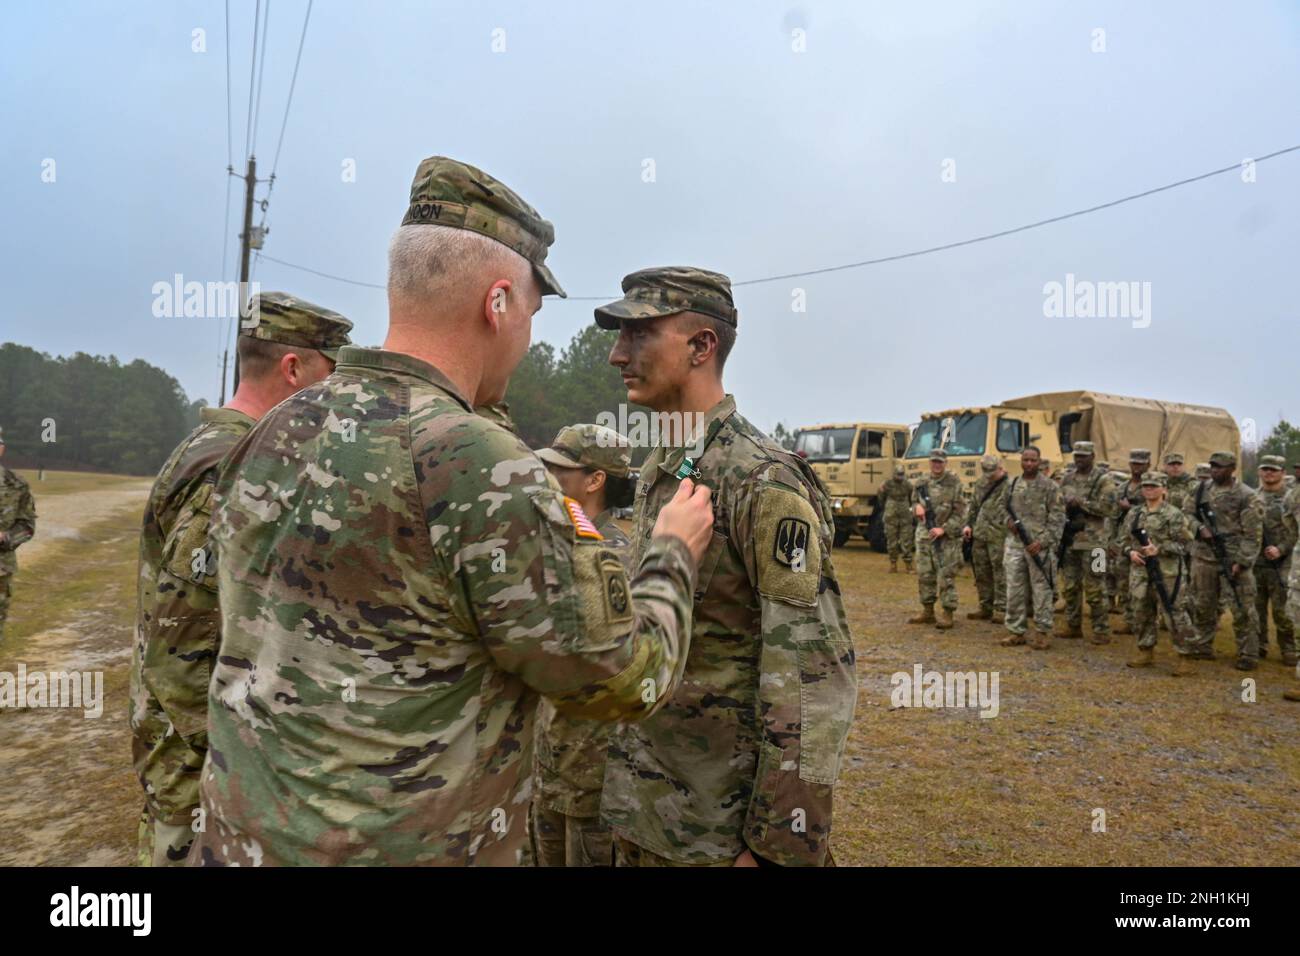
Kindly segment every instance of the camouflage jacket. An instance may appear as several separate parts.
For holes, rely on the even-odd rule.
[[[1181,510],[1187,497],[1195,493],[1197,480],[1193,475],[1185,472],[1177,478],[1167,475],[1167,485],[1166,502]]]
[[[1065,512],[1061,489],[1055,482],[1040,475],[1033,481],[1026,480],[1022,474],[1012,479],[1012,485],[1008,492],[1008,515],[1013,510],[1022,523],[1031,540],[1041,542],[1044,552],[1054,553],[1059,545],[1065,522]],[[1015,548],[1025,548],[1017,532],[1010,531],[1008,539]]]
[[[1145,500],[1142,495],[1140,482],[1135,482],[1130,475],[1120,475],[1115,478],[1114,505],[1114,519],[1111,524],[1108,545],[1121,550],[1127,545],[1123,539],[1125,525],[1129,512],[1134,508],[1145,505]],[[1128,509],[1122,506],[1123,501],[1128,503]]]
[[[7,534],[7,539],[0,547],[0,576],[13,574],[17,571],[16,549],[34,536],[36,516],[34,502],[27,482],[15,472],[0,464],[0,532]]]
[[[701,455],[692,449],[656,447],[642,465],[635,507],[634,549],[645,551],[659,511],[678,489],[678,471],[689,453],[703,483],[713,490],[714,536],[700,567],[693,635],[681,685],[664,710],[637,725],[619,727],[610,745],[601,814],[623,838],[679,863],[719,863],[738,857],[747,846],[765,860],[784,865],[824,863],[832,824],[832,795],[856,702],[855,657],[831,557],[833,518],[825,491],[807,463],[776,445],[737,412],[729,395],[707,414]]]
[[[1003,541],[1007,533],[1005,499],[1012,479],[1004,473],[999,481],[988,476],[981,476],[972,486],[966,525],[972,528],[972,536],[977,540],[999,544]],[[998,481],[996,488],[992,488],[994,481]]]
[[[1289,489],[1284,500],[1284,523],[1289,533],[1300,543],[1300,487],[1292,485]],[[1300,594],[1300,560],[1291,560],[1288,582],[1288,586],[1293,598]]]
[[[1144,501],[1142,506],[1134,507],[1126,516],[1121,529],[1121,559],[1130,569],[1130,575],[1148,576],[1148,571],[1131,563],[1129,552],[1141,549],[1142,545],[1136,533],[1138,523],[1147,533],[1151,542],[1159,549],[1157,559],[1171,597],[1175,583],[1182,570],[1183,560],[1193,536],[1191,528],[1185,515],[1166,500],[1156,509],[1149,509]]]
[[[1261,547],[1256,566],[1272,568],[1276,565],[1264,556],[1263,549],[1265,545],[1278,547],[1282,555],[1276,562],[1277,569],[1284,572],[1289,571],[1288,563],[1297,540],[1295,532],[1285,520],[1287,513],[1286,504],[1289,491],[1284,485],[1278,492],[1271,492],[1262,487],[1256,492],[1261,508]]]
[[[683,541],[668,537],[649,543],[630,585],[619,557],[519,438],[477,414],[439,369],[410,355],[344,346],[334,374],[272,408],[232,453],[218,480],[213,526],[222,608],[222,643],[210,690],[210,747],[200,791],[207,824],[190,855],[190,864],[515,865],[525,856],[538,691],[569,716],[606,720],[635,719],[653,712],[672,691],[689,635],[695,565]]]
[[[911,501],[912,506],[926,504],[923,496],[928,496],[932,508],[935,525],[943,528],[948,539],[960,541],[961,530],[966,524],[967,504],[960,479],[951,471],[945,471],[944,475],[936,481],[932,476],[927,474],[914,483]],[[928,539],[928,530],[924,520],[918,520],[916,532],[918,538]]]
[[[1065,504],[1067,521],[1073,525],[1074,535],[1070,550],[1090,550],[1096,547],[1106,548],[1112,536],[1112,524],[1114,517],[1116,492],[1114,483],[1107,480],[1106,476],[1094,467],[1086,477],[1073,468],[1067,472],[1061,484],[1062,500],[1072,497],[1079,499],[1079,511],[1071,518],[1069,506]]]
[[[219,464],[253,425],[253,419],[231,408],[203,408],[200,425],[172,452],[153,484],[144,512],[139,548],[136,627],[130,681],[130,720],[134,766],[152,813],[164,823],[189,823],[198,803],[199,774],[207,747],[208,683],[219,640],[220,616],[216,588],[215,563],[208,546],[212,491]]]
[[[906,478],[891,477],[881,484],[878,494],[878,500],[882,509],[887,513],[906,512],[910,511],[910,504],[912,493],[912,487],[910,481]]]
[[[1254,491],[1235,477],[1228,486],[1220,486],[1210,480],[1185,500],[1182,511],[1190,518],[1193,534],[1197,537],[1192,546],[1192,557],[1205,561],[1217,562],[1211,542],[1199,539],[1200,529],[1210,527],[1204,515],[1198,513],[1198,506],[1203,505],[1215,512],[1215,523],[1224,542],[1228,561],[1246,568],[1252,568],[1261,550],[1263,511],[1262,504]]]
[[[584,817],[598,816],[609,739],[613,726],[607,722],[569,718],[559,714],[548,699],[542,698],[538,712],[536,761],[538,800],[543,807],[573,816]],[[605,543],[622,561],[630,573],[633,567],[631,541],[615,522],[612,510],[606,510],[594,519],[595,526],[605,538]]]

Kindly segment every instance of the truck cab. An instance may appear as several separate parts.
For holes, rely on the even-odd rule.
[[[1028,445],[1036,445],[1053,470],[1065,464],[1054,411],[991,406],[955,409],[925,414],[916,428],[905,454],[905,467],[910,481],[929,474],[929,454],[936,448],[942,448],[948,454],[948,470],[957,475],[968,491],[979,476],[979,462],[987,453],[998,457],[1009,475],[1020,475],[1020,453]]]
[[[886,550],[883,523],[883,511],[877,507],[877,494],[882,483],[890,478],[896,464],[901,461],[908,444],[909,428],[906,424],[857,422],[808,426],[797,431],[794,451],[808,461],[829,492],[835,521],[835,546],[843,546],[852,534],[859,534],[878,551]]]

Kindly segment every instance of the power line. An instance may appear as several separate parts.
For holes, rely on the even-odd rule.
[[[253,131],[251,152],[255,154],[256,146],[256,141],[260,117],[260,102],[262,97],[264,72],[267,55],[267,42],[269,34],[269,13],[271,0],[266,0],[266,10],[263,16],[262,29],[262,40],[260,64],[258,68],[257,81],[257,91],[256,102],[253,117]]]
[[[256,73],[258,32],[259,33],[261,0],[257,0],[255,9],[253,42],[250,66],[249,98],[246,121],[245,156],[250,155],[253,108],[253,98]]]
[[[230,49],[229,24],[229,0],[225,0],[225,45],[227,128],[228,162],[228,169],[233,169],[233,142],[232,119],[231,92]]]
[[[1111,201],[992,233],[903,253],[839,265],[743,280],[733,282],[732,286],[744,286],[842,271],[922,256],[1004,237],[1110,208],[1242,168],[1239,162],[1224,167],[1119,198]],[[347,278],[264,255],[267,260],[284,266],[357,286],[380,289],[386,289],[384,285]],[[1257,163],[1300,150],[1300,143],[1250,160]],[[568,296],[566,301],[608,301],[619,296]]]
[[[268,196],[274,184],[276,171],[284,139],[287,123],[296,85],[296,79],[298,74],[312,9],[313,0],[308,1],[300,42],[295,62],[281,130],[272,166]]]

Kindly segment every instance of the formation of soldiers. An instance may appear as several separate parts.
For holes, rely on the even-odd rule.
[[[627,440],[611,430],[578,422],[535,452],[515,436],[503,396],[544,296],[565,294],[545,263],[554,228],[504,183],[467,164],[436,156],[419,164],[407,212],[389,247],[389,331],[382,349],[348,345],[349,322],[330,310],[278,292],[261,295],[239,340],[242,381],[228,406],[210,411],[166,463],[151,492],[141,537],[138,629],[131,679],[134,756],[146,803],[139,826],[142,865],[276,864],[761,866],[831,864],[832,797],[857,697],[853,649],[831,556],[833,517],[825,490],[806,463],[770,440],[742,416],[721,381],[739,322],[727,277],[699,268],[640,269],[623,279],[623,298],[594,310],[596,323],[619,334],[610,355],[633,402],[704,426],[651,449],[634,483]],[[614,508],[635,506],[630,538],[612,520]]]
[[[898,473],[882,492],[892,572],[901,554],[910,569],[914,552],[922,611],[909,622],[951,629],[958,602],[954,579],[962,561],[959,541],[969,542],[979,605],[967,618],[1004,624],[1009,634],[1000,643],[1048,650],[1052,638],[1083,639],[1083,603],[1088,605],[1092,644],[1110,643],[1110,614],[1121,616],[1114,633],[1137,635],[1137,651],[1129,667],[1152,667],[1158,627],[1168,625],[1177,657],[1174,675],[1189,674],[1196,660],[1214,659],[1213,640],[1223,609],[1232,613],[1237,670],[1253,670],[1268,653],[1268,621],[1271,612],[1281,663],[1297,666],[1295,630],[1300,617],[1300,561],[1292,560],[1300,530],[1300,487],[1281,456],[1261,455],[1258,465],[1259,489],[1253,490],[1236,477],[1237,458],[1229,451],[1216,452],[1190,476],[1181,453],[1165,454],[1163,471],[1153,471],[1150,450],[1131,449],[1128,473],[1117,473],[1095,458],[1094,444],[1081,440],[1072,447],[1073,464],[1051,479],[1043,474],[1040,450],[1030,445],[1021,455],[1022,474],[1010,479],[996,455],[981,459],[981,476],[966,495],[948,468],[942,449],[930,455],[930,475],[909,483]],[[1299,685],[1283,692],[1287,700],[1300,700]],[[1065,618],[1053,633],[1056,611]],[[913,510],[903,519],[902,502]]]

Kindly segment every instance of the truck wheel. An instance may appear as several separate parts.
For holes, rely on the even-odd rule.
[[[870,544],[871,548],[878,553],[885,553],[888,547],[886,534],[883,522],[883,515],[882,511],[876,511],[869,520],[866,531],[863,536]]]
[[[833,539],[833,546],[837,548],[842,547],[846,544],[850,536],[851,532],[849,527],[836,524]]]

